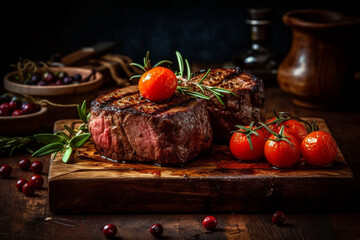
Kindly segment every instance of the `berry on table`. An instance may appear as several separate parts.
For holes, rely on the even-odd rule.
[[[0,169],[0,176],[4,178],[5,178],[9,177],[12,171],[12,168],[7,164],[5,164],[1,166]]]
[[[22,178],[23,179],[19,179],[16,184],[16,188],[21,192],[23,192],[23,185],[28,182],[26,179]]]
[[[27,158],[23,158],[19,161],[18,165],[21,170],[29,170],[29,169],[31,165],[31,161]]]
[[[163,226],[161,224],[157,223],[152,225],[151,225],[149,229],[151,234],[155,237],[157,238],[161,237],[161,236],[163,233]]]
[[[36,188],[34,184],[30,182],[28,182],[24,184],[22,188],[23,193],[27,196],[31,196],[34,195]]]
[[[34,174],[36,175],[33,175],[29,181],[30,182],[34,184],[34,185],[37,189],[41,188],[44,183],[44,180],[42,176],[38,174]]]
[[[217,219],[215,217],[211,216],[208,216],[204,218],[202,223],[204,227],[208,230],[212,230],[215,229],[218,223]]]
[[[43,165],[42,162],[41,162],[37,160],[33,162],[30,167],[30,170],[35,173],[41,173],[43,169]]]
[[[108,238],[111,238],[115,236],[117,232],[117,229],[115,225],[111,224],[106,224],[102,229],[103,234]]]
[[[285,221],[285,216],[284,212],[280,211],[276,211],[273,215],[272,218],[272,222],[276,225],[282,225]]]

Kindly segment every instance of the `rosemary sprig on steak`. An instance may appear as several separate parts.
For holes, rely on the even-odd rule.
[[[211,86],[209,86],[202,84],[203,80],[210,74],[211,69],[208,70],[201,79],[197,82],[189,82],[192,76],[191,69],[190,65],[187,59],[185,59],[185,64],[183,59],[180,53],[177,50],[176,52],[179,68],[179,72],[174,73],[177,75],[178,81],[177,91],[182,94],[186,94],[194,97],[203,99],[210,100],[209,96],[205,95],[205,90],[211,92],[218,100],[222,105],[225,105],[222,99],[225,96],[222,94],[231,94],[236,96],[236,94],[231,91],[227,89]],[[186,65],[186,70],[187,74],[185,79],[184,74]],[[196,88],[200,89],[201,92],[195,91]]]
[[[68,162],[73,152],[73,149],[81,147],[92,135],[88,132],[87,123],[90,117],[90,113],[86,115],[86,101],[83,101],[81,106],[77,105],[78,114],[80,118],[83,122],[78,128],[74,130],[70,127],[66,125],[63,126],[67,132],[63,131],[60,131],[54,134],[47,134],[49,133],[41,134],[37,134],[33,137],[40,142],[46,145],[38,150],[32,154],[32,157],[45,155],[54,153],[54,159],[58,153],[62,154],[62,161],[66,163]]]
[[[147,53],[143,60],[144,64],[145,65],[143,65],[136,63],[130,63],[131,66],[135,66],[139,68],[145,72],[146,72],[156,67],[166,63],[168,64],[172,64],[172,62],[167,60],[164,60],[160,61],[153,66],[152,68],[151,63],[151,62],[149,58],[149,51],[147,51]],[[139,78],[143,75],[135,75],[130,78],[131,81],[134,78]]]

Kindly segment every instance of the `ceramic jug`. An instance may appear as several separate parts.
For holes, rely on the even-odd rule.
[[[350,70],[351,62],[350,58],[353,35],[359,31],[360,22],[359,18],[345,15],[337,12],[326,10],[305,9],[290,11],[283,16],[283,21],[292,31],[292,44],[288,53],[279,66],[277,78],[280,88],[290,94],[294,104],[305,107],[328,107],[344,95],[343,88],[347,79],[351,75]]]

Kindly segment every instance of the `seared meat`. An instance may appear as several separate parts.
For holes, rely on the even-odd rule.
[[[97,151],[102,155],[111,159],[119,161],[129,161],[150,162],[162,165],[167,164],[182,164],[196,157],[202,152],[210,149],[212,145],[212,131],[210,123],[209,115],[206,108],[206,100],[200,100],[184,95],[176,93],[170,98],[162,102],[155,103],[148,101],[141,96],[136,85],[124,88],[118,89],[110,93],[106,94],[100,96],[91,103],[91,116],[89,120],[89,129],[92,135]]]
[[[228,144],[231,136],[231,131],[236,130],[235,125],[248,125],[253,121],[264,121],[264,115],[265,115],[263,107],[264,99],[264,89],[262,80],[249,73],[241,71],[239,68],[221,68],[217,69],[212,69],[207,77],[201,83],[208,86],[214,86],[227,89],[236,94],[236,96],[229,94],[224,94],[223,101],[225,105],[222,105],[212,93],[205,90],[205,94],[211,98],[211,101],[207,101],[207,107],[210,117],[215,141]],[[194,74],[194,76],[188,81],[191,83],[186,83],[187,86],[192,86],[191,82],[199,82],[206,72],[204,70]],[[192,89],[200,92],[200,89],[195,87]]]

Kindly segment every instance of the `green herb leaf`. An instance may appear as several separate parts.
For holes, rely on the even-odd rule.
[[[199,84],[203,83],[202,82],[208,75],[211,70],[212,69],[208,69],[208,71],[206,72],[198,83]]]
[[[48,134],[44,133],[46,134],[35,134],[34,137],[35,139],[44,144],[57,143],[66,143],[66,139],[64,139],[64,137],[58,135],[52,134]]]
[[[185,59],[185,63],[187,68],[187,81],[189,81],[191,77],[192,73],[191,72],[191,68],[189,63],[187,59]]]
[[[64,127],[69,133],[71,137],[71,135],[75,136],[76,134],[76,132],[68,126],[66,125],[64,125]]]
[[[183,77],[184,70],[184,66],[183,59],[179,51],[176,51],[176,55],[179,67],[180,76]]]
[[[91,136],[91,134],[89,133],[83,133],[83,134],[76,136],[70,140],[70,145],[76,148],[81,147]]]
[[[134,75],[128,79],[131,80],[135,78],[141,78],[142,75]]]
[[[46,145],[38,150],[32,154],[32,157],[41,156],[56,152],[61,150],[64,146],[64,144],[60,143],[51,143],[47,145]]]
[[[131,66],[135,66],[141,69],[145,72],[146,72],[146,71],[145,67],[137,63],[130,63]]]
[[[165,63],[172,64],[172,62],[168,60],[164,60],[160,61],[153,66],[153,68],[154,68],[160,65]]]
[[[69,163],[68,162],[72,153],[72,147],[70,146],[69,145],[66,149],[66,150],[62,157],[62,161],[65,163]]]
[[[57,132],[56,135],[58,135],[65,139],[66,140],[66,144],[70,139],[70,138],[65,132],[61,131]]]

